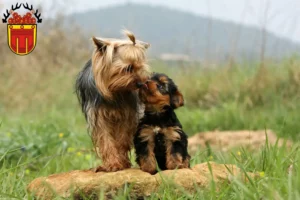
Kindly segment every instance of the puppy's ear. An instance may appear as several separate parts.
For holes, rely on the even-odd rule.
[[[98,38],[94,37],[92,37],[93,42],[97,49],[98,50],[104,52],[106,51],[106,47],[111,44],[110,43],[110,42],[105,40],[105,39]]]
[[[179,91],[177,88],[176,90],[171,96],[171,104],[172,108],[175,108],[173,109],[180,107],[184,105],[184,100],[183,95]]]

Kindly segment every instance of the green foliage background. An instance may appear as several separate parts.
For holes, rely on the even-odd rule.
[[[261,174],[261,178],[247,183],[242,183],[237,180],[216,190],[213,183],[207,190],[199,190],[193,194],[186,192],[175,195],[171,186],[162,187],[160,192],[152,195],[149,199],[288,199],[300,199],[299,148],[300,116],[299,112],[300,106],[300,58],[296,56],[290,56],[280,61],[268,60],[264,64],[253,62],[241,62],[237,63],[225,62],[216,66],[211,63],[165,63],[155,60],[150,62],[153,71],[164,72],[174,79],[185,97],[186,105],[176,111],[185,130],[190,135],[207,130],[272,129],[281,137],[292,139],[295,143],[291,149],[268,145],[251,153],[245,149],[234,149],[227,153],[217,152],[199,151],[192,159],[192,165],[210,160],[220,163],[233,163],[247,171],[257,172]],[[91,54],[91,49],[86,45],[90,42],[82,37],[79,30],[75,29],[78,34],[74,35],[65,32],[54,24],[56,28],[46,31],[40,30],[38,44],[34,52],[27,56],[22,57],[12,54],[6,45],[5,36],[1,37],[0,54],[1,65],[0,70],[0,175],[0,197],[11,199],[32,199],[26,191],[27,184],[36,177],[78,169],[85,169],[93,167],[101,163],[92,152],[92,144],[86,130],[86,125],[74,92],[74,84],[76,75]],[[126,199],[128,191],[123,189],[115,199]],[[0,25],[0,34],[4,34],[7,27]],[[286,171],[293,166],[290,174]],[[135,155],[132,153],[132,163]]]

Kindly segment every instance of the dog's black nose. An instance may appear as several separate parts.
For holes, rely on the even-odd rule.
[[[143,88],[148,89],[148,85],[145,83],[137,83],[137,87],[139,88]]]
[[[145,83],[137,82],[137,84],[136,84],[138,88],[141,88],[144,84]]]

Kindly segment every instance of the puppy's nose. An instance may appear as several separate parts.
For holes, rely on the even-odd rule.
[[[145,83],[143,83],[139,82],[138,84],[137,82],[137,86],[139,89],[143,88],[148,89],[148,85]]]
[[[143,83],[143,87],[148,90],[149,89],[147,83],[147,81],[144,85]]]
[[[145,83],[137,82],[136,85],[138,88],[141,88],[144,84]]]

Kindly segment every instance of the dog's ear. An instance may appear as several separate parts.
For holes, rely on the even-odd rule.
[[[171,107],[175,109],[176,108],[180,107],[184,105],[184,100],[183,96],[179,90],[177,88],[176,91],[172,93],[171,98]]]
[[[95,45],[98,50],[104,52],[106,51],[106,47],[111,44],[110,43],[110,42],[105,40],[105,39],[98,38],[94,37],[92,37],[92,39]]]
[[[140,41],[139,40],[137,41],[139,44],[140,45],[145,49],[148,49],[150,46],[150,44],[142,41]]]
[[[141,42],[141,43],[145,49],[148,49],[150,46],[150,44],[145,42]]]

